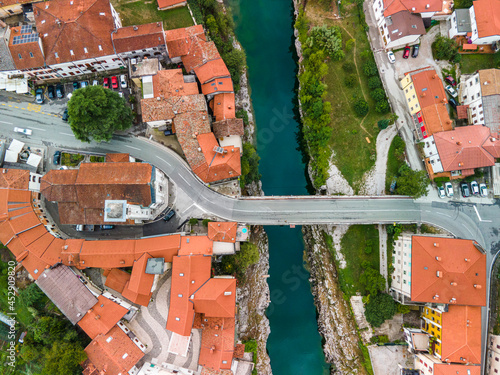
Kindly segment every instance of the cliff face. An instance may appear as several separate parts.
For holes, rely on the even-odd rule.
[[[303,226],[303,233],[306,246],[306,256],[310,271],[310,282],[318,314],[318,323],[319,331],[324,340],[323,348],[327,362],[332,363],[331,374],[367,374],[362,363],[362,354],[358,345],[359,340],[355,323],[349,304],[345,301],[337,279],[337,271],[329,250],[323,239],[323,232],[327,228],[319,226]]]
[[[239,305],[239,317],[238,322],[240,339],[244,340],[252,338],[256,340],[258,345],[257,354],[257,364],[256,366],[258,375],[272,375],[269,356],[266,349],[267,341],[270,331],[268,318],[264,315],[269,304],[270,296],[266,275],[268,275],[269,265],[268,238],[262,226],[254,227],[254,232],[252,237],[259,250],[259,261],[255,264],[249,267],[246,273],[246,283],[238,288],[237,293],[237,301]]]

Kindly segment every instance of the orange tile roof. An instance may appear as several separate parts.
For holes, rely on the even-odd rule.
[[[448,307],[448,312],[442,313],[442,319],[441,360],[445,362],[481,364],[481,308],[474,306],[452,306]]]
[[[159,97],[168,99],[172,97],[195,95],[199,94],[198,86],[196,82],[185,82],[182,69],[169,69],[167,70],[159,70],[156,75],[153,76],[153,94],[155,98]]]
[[[31,42],[25,43],[13,43],[14,37],[21,36],[21,40],[30,40],[32,33],[31,29],[28,33],[21,33],[22,26],[18,26],[13,28],[12,26],[9,43],[9,49],[16,68],[21,70],[44,66],[44,56],[39,44],[39,39],[37,38]]]
[[[437,12],[441,11],[443,7],[442,2],[438,0],[384,0],[384,16],[387,17],[401,11],[408,11],[412,13]]]
[[[208,117],[206,112],[207,108],[205,99],[203,95],[199,94],[200,95],[174,96],[167,98],[160,97],[160,101],[156,98],[142,99],[141,101],[142,117],[144,122],[161,121],[176,119],[181,115],[189,115],[194,112],[200,112],[200,116]]]
[[[196,75],[201,84],[206,83],[217,78],[230,77],[230,74],[222,58],[217,58],[219,59],[212,60],[194,69]]]
[[[213,60],[220,59],[220,55],[214,42],[212,41],[206,42],[208,41],[198,37],[194,37],[190,39],[188,54],[182,56],[182,62],[187,72],[193,72],[197,68]]]
[[[219,145],[213,133],[199,134],[197,138],[200,148],[201,148],[205,158],[206,164],[192,170],[204,181],[209,182],[217,181],[229,178],[233,178],[241,175],[241,155],[239,147],[223,147],[223,153],[216,153],[213,149],[219,146]]]
[[[35,280],[37,280],[44,270],[50,267],[51,265],[45,262],[39,258],[32,254],[28,254],[21,262],[23,266],[30,274]]]
[[[182,238],[180,234],[176,234],[172,235],[168,235],[159,237],[144,238],[136,240],[135,249],[135,255],[138,259],[142,254],[147,252],[151,257],[158,258],[164,258],[166,262],[172,262],[173,257],[177,254],[181,245],[181,238]]]
[[[500,95],[500,69],[483,69],[478,71],[479,76],[481,85],[481,92],[483,97],[493,95]]]
[[[171,7],[175,5],[186,3],[187,0],[157,0],[158,4],[158,7],[161,11],[161,9]]]
[[[467,365],[459,364],[461,365],[442,363],[434,363],[434,375],[481,375],[481,366]]]
[[[483,148],[490,154],[495,158],[500,158],[500,140],[499,138],[500,134],[495,134],[487,138],[483,144]]]
[[[234,94],[230,93],[219,94],[214,96],[214,99],[210,103],[210,107],[212,110],[217,122],[222,121],[227,119],[231,119],[235,118],[235,103]]]
[[[166,328],[171,331],[183,336],[188,336],[190,335],[194,317],[194,308],[193,303],[189,300],[190,296],[210,278],[211,266],[211,257],[198,255],[192,256],[177,256],[173,258],[172,267],[172,281],[169,311]]]
[[[223,78],[219,78],[209,82],[202,85],[202,93],[205,95],[209,95],[214,93],[225,92],[233,92],[234,88],[233,87],[232,79],[230,77],[227,77]]]
[[[152,295],[151,291],[154,281],[154,275],[145,273],[147,262],[151,257],[148,253],[143,253],[139,259],[134,262],[130,279],[125,286],[122,295],[133,302],[146,306],[148,305]]]
[[[473,2],[473,3],[478,35],[481,38],[491,36],[496,36],[500,35],[500,0],[477,0]]]
[[[419,236],[412,236],[411,290],[411,300],[418,302],[439,303],[463,305],[486,306],[486,254],[478,249],[479,245],[475,241],[459,239]]]
[[[89,361],[100,371],[110,375],[126,374],[144,355],[141,350],[125,333],[121,328],[116,325],[106,334],[101,334],[94,338],[90,344],[85,348]]]
[[[489,128],[482,126],[473,126],[458,127],[451,131],[441,132],[434,134],[434,139],[443,167],[444,171],[450,171],[483,167],[494,165],[495,161],[494,157],[485,150],[482,146],[486,139],[490,136],[490,132]]]
[[[129,162],[130,160],[130,155],[127,153],[107,153],[105,157],[105,162],[109,162],[107,163],[114,162]]]
[[[135,240],[100,240],[98,241],[84,241],[80,253],[80,265],[85,267],[108,268],[114,268],[129,267],[133,265],[135,258]]]
[[[211,256],[213,252],[212,242],[207,236],[201,235],[203,236],[181,236],[181,245],[178,254],[179,256],[188,255],[206,255]]]
[[[457,106],[457,118],[460,119],[467,119],[468,117],[468,111],[469,105],[459,105],[461,106]]]
[[[186,28],[182,28],[170,30],[165,30],[165,36],[168,53],[170,58],[180,57],[188,54],[190,46],[191,39],[195,37],[200,38],[206,41],[206,37],[202,25],[197,25]]]
[[[131,276],[129,273],[117,268],[113,268],[108,274],[105,282],[105,286],[114,290],[120,293],[122,293]]]
[[[25,247],[29,247],[29,251],[33,254],[40,258],[41,258],[44,253],[56,238],[46,230],[44,226],[40,226],[23,233],[28,233],[36,230],[41,232],[37,239],[32,242],[27,243],[21,239],[21,242],[23,242]],[[63,244],[65,240],[61,240]],[[59,249],[60,254],[61,249]]]
[[[46,199],[50,201],[67,202],[77,202],[77,195],[75,186],[78,170],[51,170],[42,177],[40,188],[42,195],[44,195]]]
[[[54,239],[46,249],[41,257],[42,260],[52,265],[62,261],[61,255],[61,251],[65,243],[65,241],[59,238],[54,238]],[[29,248],[31,252],[31,249],[32,245],[30,245]]]
[[[107,56],[114,54],[111,38],[111,33],[115,27],[111,12],[109,0],[75,0],[71,2],[64,0],[52,0],[44,2],[33,4],[36,26],[37,30],[42,38],[42,42],[46,63],[50,65],[67,62]]]
[[[217,121],[212,124],[213,128],[213,132],[216,138],[228,137],[232,135],[244,136],[244,126],[243,119],[237,118],[232,119],[228,119],[220,121]]]
[[[151,23],[118,28],[116,32],[112,36],[115,48],[117,53],[121,53],[150,48],[165,46],[165,37],[162,22],[155,22]]]
[[[29,174],[30,174],[28,170],[12,169],[1,169],[0,178],[0,189],[10,189],[14,190],[15,189],[28,190],[29,182],[29,177],[28,179]]]
[[[111,330],[129,310],[101,295],[98,297],[98,301],[84,316],[77,324],[84,330],[91,339],[95,338],[100,334],[105,334]]]
[[[235,327],[235,318],[211,318],[203,317],[202,322],[203,328],[200,355],[198,363],[212,370],[230,369],[232,362],[234,349]]]
[[[226,242],[232,242],[232,243],[236,242],[237,222],[208,222],[208,238],[213,241]]]
[[[195,292],[193,301],[196,312],[202,313],[207,317],[219,317],[230,318],[235,316],[236,281],[236,279],[216,278],[212,278],[205,283],[200,289]]]

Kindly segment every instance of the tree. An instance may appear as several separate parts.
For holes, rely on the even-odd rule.
[[[369,109],[368,103],[362,98],[360,97],[361,98],[357,98],[354,103],[353,106],[355,112],[358,117],[362,117],[366,115],[368,113]]]
[[[365,75],[369,77],[377,75],[378,73],[377,65],[376,65],[375,61],[371,60],[363,64],[363,71]]]
[[[396,304],[391,296],[387,294],[384,293],[373,296],[370,296],[368,303],[365,306],[365,316],[368,322],[374,327],[379,327],[387,320],[392,318],[396,312]]]
[[[371,89],[375,89],[383,87],[380,79],[378,76],[373,76],[368,79],[368,87]]]
[[[417,171],[412,170],[407,164],[403,164],[398,172],[399,176],[397,178],[396,193],[400,195],[406,195],[411,196],[415,199],[427,195],[428,191],[428,186],[430,182],[428,178],[425,170]]]
[[[385,290],[385,284],[386,280],[379,272],[373,268],[369,267],[363,272],[359,278],[360,283],[369,295],[374,295],[381,291]]]
[[[370,93],[370,94],[375,102],[377,102],[385,100],[386,96],[385,97],[385,92],[383,89],[379,88],[374,88]],[[379,78],[377,77],[371,77],[374,78]]]
[[[438,60],[447,60],[457,62],[460,60],[460,56],[458,52],[458,47],[456,43],[453,39],[448,38],[441,35],[438,35],[435,40],[435,41],[432,45],[432,49],[435,54],[435,58]],[[458,59],[458,61],[454,60]]]
[[[389,124],[390,120],[386,119],[382,119],[384,120],[379,120],[377,124],[380,130],[383,130],[387,128]]]
[[[306,44],[308,48],[323,50],[330,57],[334,60],[339,60],[343,59],[345,55],[342,49],[342,35],[339,26],[328,27],[325,25],[321,26],[317,26],[313,27],[306,41]]]
[[[345,86],[350,88],[354,87],[357,81],[357,77],[355,75],[351,74],[344,76],[344,82]]]
[[[212,221],[209,219],[203,219],[202,224],[204,227],[208,227],[208,223]]]
[[[44,366],[42,373],[44,375],[66,375],[81,374],[81,370],[80,363],[84,361],[87,357],[87,356],[82,347],[77,343],[73,343],[57,341],[50,348],[45,355]]]
[[[388,113],[390,111],[390,107],[388,102],[386,98],[384,97],[383,99],[378,101],[376,104],[375,111],[382,114]]]
[[[242,242],[241,245],[240,251],[236,253],[235,258],[236,256],[236,262],[239,268],[245,271],[251,265],[255,263],[259,260],[259,252],[258,247],[254,244],[250,242]]]
[[[132,125],[133,118],[131,109],[116,92],[99,86],[90,86],[74,91],[68,105],[69,122],[72,130],[76,138],[83,142],[90,142],[92,139],[98,142],[106,141],[110,141],[114,132],[127,129]]]
[[[191,226],[196,225],[198,224],[199,220],[196,218],[191,218],[190,220],[189,218],[189,223]]]
[[[258,169],[260,157],[259,157],[253,144],[247,142],[243,144],[243,154],[241,160],[241,169],[240,186],[242,187],[253,182],[257,182],[261,176]]]
[[[242,50],[236,49],[232,49],[231,51],[222,55],[222,57],[231,75],[233,82],[239,84],[241,74],[246,64],[246,58],[245,54]]]
[[[342,68],[345,72],[350,73],[351,73],[355,70],[355,66],[353,62],[351,61],[347,61],[343,63]]]

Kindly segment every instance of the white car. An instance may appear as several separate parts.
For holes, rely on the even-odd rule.
[[[488,193],[486,185],[487,184],[481,183],[479,186],[480,193],[482,197],[487,197],[488,195]]]
[[[478,183],[476,181],[472,181],[470,185],[471,186],[471,190],[473,195],[479,195],[480,192],[479,189]]]
[[[387,54],[389,61],[392,64],[394,64],[396,61],[394,53],[391,51],[390,50]]]
[[[439,186],[438,189],[438,194],[439,198],[444,198],[446,196],[445,191],[445,189],[441,186]]]
[[[27,135],[32,135],[32,130],[30,129],[25,128],[21,128],[15,127],[14,129],[14,133],[15,132],[21,133]]]
[[[127,82],[126,75],[120,75],[120,82],[121,88],[127,88]]]
[[[93,80],[92,86],[93,85],[94,86],[98,86],[99,85],[99,81],[97,80]]]
[[[446,90],[449,94],[451,96],[454,98],[456,98],[458,95],[457,91],[450,85],[449,85],[445,87]]]
[[[453,186],[452,186],[451,182],[447,182],[446,181],[445,186],[446,195],[450,198],[454,196]]]

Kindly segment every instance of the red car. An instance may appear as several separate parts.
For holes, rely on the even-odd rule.
[[[112,84],[112,88],[115,89],[119,88],[118,87],[118,78],[115,76],[114,75],[111,79]]]
[[[408,58],[410,54],[410,48],[411,47],[407,46],[404,48],[403,57],[404,59],[408,59]]]
[[[451,76],[446,76],[445,78],[446,82],[447,82],[453,86],[456,86],[457,84],[453,77]]]
[[[103,87],[105,88],[109,88],[110,86],[110,82],[109,77],[108,79],[107,77],[103,79]]]

